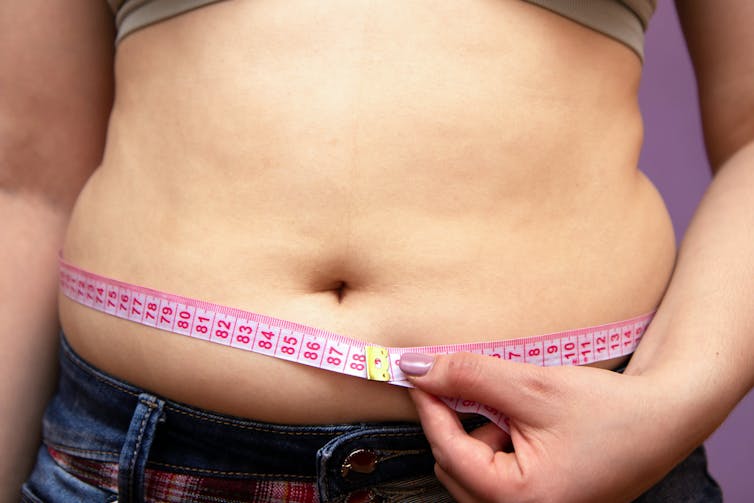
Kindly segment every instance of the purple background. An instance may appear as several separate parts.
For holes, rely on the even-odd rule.
[[[673,219],[676,235],[680,241],[696,206],[710,180],[710,174],[703,144],[694,75],[672,1],[662,0],[647,32],[645,69],[640,94],[640,102],[645,122],[645,142],[640,161],[640,166],[662,193]],[[750,392],[707,443],[711,472],[723,488],[726,503],[748,503],[754,500],[754,392]]]

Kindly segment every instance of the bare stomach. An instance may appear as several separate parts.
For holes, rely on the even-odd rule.
[[[651,311],[660,301],[673,267],[675,248],[671,224],[660,196],[636,167],[642,128],[635,97],[641,64],[626,47],[536,7],[518,2],[412,3],[399,9],[390,2],[298,2],[220,2],[138,32],[121,43],[116,62],[117,91],[103,160],[76,202],[63,253],[72,264],[124,281],[301,323],[382,345],[413,346],[513,338],[615,321]],[[74,349],[103,370],[169,398],[224,413],[273,422],[308,423],[416,419],[406,391],[158,331],[110,317],[60,298],[61,322]],[[530,30],[549,33],[539,41]]]

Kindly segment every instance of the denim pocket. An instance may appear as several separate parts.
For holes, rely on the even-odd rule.
[[[71,474],[58,465],[50,455],[46,447],[42,446],[39,450],[34,470],[22,488],[22,501],[34,503],[78,503],[82,502],[93,503],[110,503],[117,500],[117,495],[111,491],[90,485]]]

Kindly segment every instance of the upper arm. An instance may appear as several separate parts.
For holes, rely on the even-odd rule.
[[[30,194],[58,207],[69,208],[91,171],[100,163],[104,146],[106,127],[113,96],[113,21],[105,0],[0,0],[0,191],[13,194]]]
[[[750,0],[677,0],[676,5],[696,72],[707,150],[713,170],[719,169],[723,162],[746,144],[754,140],[754,29],[754,3]]]

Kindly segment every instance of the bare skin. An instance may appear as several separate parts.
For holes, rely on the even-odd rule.
[[[636,97],[641,62],[628,47],[543,10],[520,2],[413,3],[399,8],[390,2],[222,2],[147,28],[122,41],[116,56],[116,91],[104,159],[79,196],[64,245],[65,258],[84,268],[133,283],[295,321],[380,344],[406,346],[512,338],[619,320],[653,310],[665,289],[675,256],[672,230],[662,200],[636,166],[642,131]],[[230,414],[277,422],[331,422],[417,418],[405,390],[360,381],[156,331],[101,315],[62,298],[60,312],[64,330],[74,348],[100,368],[167,397]],[[546,31],[547,38],[526,36],[533,29]]]

